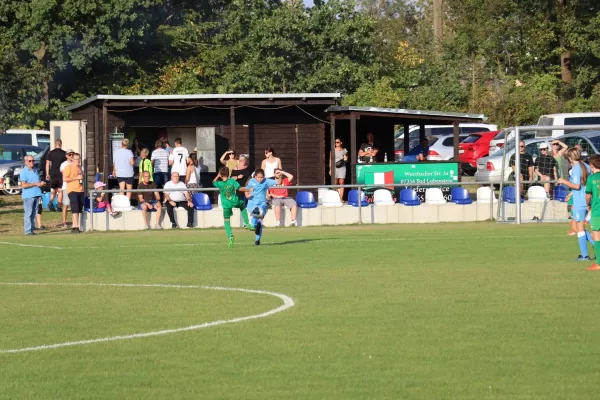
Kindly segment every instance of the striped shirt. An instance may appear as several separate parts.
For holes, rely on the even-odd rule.
[[[167,150],[160,148],[162,149],[156,149],[152,152],[151,159],[154,163],[154,173],[168,173],[169,164],[168,161],[169,157],[169,153]]]

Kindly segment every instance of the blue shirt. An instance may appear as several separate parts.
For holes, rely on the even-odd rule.
[[[415,156],[421,154],[427,156],[429,151],[429,146],[423,147],[419,144],[419,145],[409,151],[407,155],[411,156]]]
[[[573,203],[573,209],[583,208],[587,208],[585,189],[585,185],[581,183],[581,177],[582,173],[580,163],[576,163],[572,168],[570,182],[581,185],[579,190],[572,189]],[[592,174],[589,166],[584,163],[584,164],[588,172],[588,177]]]
[[[253,188],[253,191],[251,193],[251,197],[248,198],[249,203],[258,204],[266,202],[266,196],[269,188],[277,185],[276,181],[272,179],[264,179],[260,184],[256,179],[252,178],[247,184],[247,188]]]
[[[40,183],[40,178],[37,169],[30,169],[27,167],[25,167],[21,170],[19,180],[23,183]],[[42,192],[40,187],[34,187],[26,188],[22,190],[22,199],[27,199],[42,196]]]

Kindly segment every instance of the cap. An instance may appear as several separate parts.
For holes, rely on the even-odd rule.
[[[539,146],[539,149],[546,149],[548,148],[548,144],[546,142],[542,142]]]
[[[106,186],[103,182],[97,181],[94,185],[94,189],[98,189]]]
[[[67,149],[66,152],[67,154],[71,153],[75,153],[74,150],[70,149]]]

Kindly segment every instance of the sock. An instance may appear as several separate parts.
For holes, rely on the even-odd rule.
[[[600,256],[600,241],[595,241],[594,244],[594,250],[596,257]],[[598,260],[596,260],[596,263],[598,263]]]
[[[243,223],[246,225],[250,224],[249,223],[249,221],[247,209],[243,209],[242,211],[241,209],[241,214],[243,219]]]
[[[590,232],[589,231],[585,231],[587,242],[588,240],[593,247],[594,245],[594,240],[593,240]]]
[[[228,219],[227,218],[224,222],[224,226],[227,236],[227,238],[231,237],[232,235],[230,220]]]
[[[587,245],[586,235],[585,232],[579,232],[577,233],[580,250],[583,257],[589,256]]]
[[[261,239],[262,233],[262,225],[261,221],[258,221],[256,225],[255,231],[256,237],[256,241],[258,241]]]
[[[251,225],[255,227],[257,226],[258,220],[257,218],[253,217],[252,217],[251,221]]]

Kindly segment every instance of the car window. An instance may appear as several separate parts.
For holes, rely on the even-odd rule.
[[[589,138],[589,139],[592,144],[596,149],[596,150],[600,150],[600,136],[595,136],[597,137],[593,137]]]
[[[37,137],[38,145],[43,148],[50,145],[50,135],[48,134],[38,134]]]
[[[462,143],[474,143],[478,141],[478,140],[482,138],[482,135],[469,135],[466,139],[461,142]]]
[[[429,146],[433,146],[439,139],[439,137],[434,137],[432,136],[427,138],[429,143],[428,144]]]
[[[553,118],[544,116],[543,116],[539,118],[538,122],[538,126],[549,126],[553,125]]]
[[[404,142],[404,140],[396,140],[394,146],[395,150],[403,150]]]
[[[531,143],[525,146],[525,152],[535,158],[536,158],[540,155],[539,146],[541,142],[537,142],[535,143]]]
[[[453,127],[439,127],[435,128],[430,128],[430,133],[429,131],[428,135],[436,135],[453,134]]]
[[[528,139],[532,139],[535,138],[535,131],[528,131],[530,132],[526,132],[520,133],[520,138],[524,140]]]
[[[565,126],[582,125],[600,125],[600,117],[596,116],[591,116],[589,117],[573,117],[565,118],[564,123]]]
[[[23,158],[22,151],[15,149],[4,149],[0,155],[0,160],[5,161],[19,161],[23,160]]]

